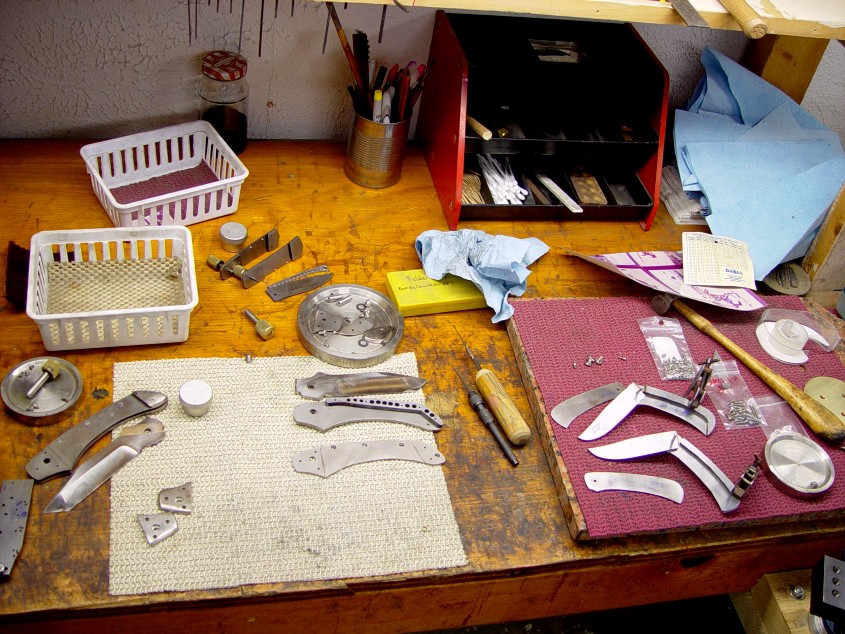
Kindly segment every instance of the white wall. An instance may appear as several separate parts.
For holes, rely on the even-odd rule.
[[[196,118],[199,60],[205,51],[219,48],[238,49],[241,0],[155,0],[25,0],[0,0],[0,137],[51,137],[108,138]],[[322,51],[327,12],[323,4],[296,0],[291,18],[291,0],[280,0],[275,18],[276,0],[264,0],[264,25],[258,57],[261,0],[246,0],[241,51],[249,60],[248,80],[251,87],[249,127],[251,138],[346,139],[353,112],[345,86],[352,80],[334,28],[330,26],[325,55]],[[372,56],[389,63],[426,60],[435,11],[415,8],[408,15],[392,4],[387,10],[382,44],[377,43],[382,7],[335,3],[348,38],[358,28],[369,35]],[[748,43],[740,33],[686,28],[638,25],[640,31],[672,76],[672,106],[683,106],[701,74],[698,61],[701,48],[707,43],[736,59]],[[845,138],[845,48],[832,42],[804,102],[811,111]],[[189,39],[188,7],[198,8],[198,34]]]

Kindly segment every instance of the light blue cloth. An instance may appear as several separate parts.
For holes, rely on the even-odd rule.
[[[702,193],[711,212],[706,219],[713,234],[743,240],[748,244],[755,271],[755,279],[760,280],[780,263],[803,256],[845,180],[845,157],[838,136],[775,87],[718,52],[706,48],[701,55],[706,74],[698,86],[687,111],[676,110],[674,134],[679,173],[685,191]]]
[[[515,310],[507,301],[508,295],[520,296],[526,291],[526,280],[531,272],[527,267],[548,251],[549,247],[540,240],[532,237],[522,239],[500,235],[492,236],[480,230],[464,229],[450,232],[428,230],[419,235],[415,242],[415,248],[427,276],[438,281],[449,274],[471,281],[481,290],[487,303],[495,312],[493,323],[509,319]]]

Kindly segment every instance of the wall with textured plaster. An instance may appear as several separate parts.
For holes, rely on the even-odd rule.
[[[290,0],[276,2],[265,0],[263,29],[259,29],[261,1],[246,2],[241,34],[241,2],[214,0],[209,3],[183,0],[28,0],[24,2],[0,1],[0,137],[52,137],[107,138],[182,122],[196,117],[200,58],[205,51],[221,48],[240,50],[249,60],[248,80],[251,87],[249,125],[251,138],[320,139],[346,139],[353,115],[346,87],[351,77],[334,28],[330,26],[322,54],[327,12],[321,3],[293,0],[293,17]],[[637,28],[669,71],[672,80],[671,105],[682,108],[701,75],[700,50],[707,44],[737,59],[748,43],[740,33],[638,24]],[[379,5],[336,5],[348,37],[358,28],[369,34],[372,56],[387,63],[426,60],[435,11],[417,8],[406,14],[393,5],[387,8],[382,43],[377,43],[382,10]],[[829,48],[805,99],[806,107],[845,139],[845,48],[834,42]],[[197,10],[197,25],[188,14],[188,8]]]

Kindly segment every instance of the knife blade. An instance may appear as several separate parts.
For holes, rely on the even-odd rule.
[[[567,428],[577,417],[596,406],[613,399],[623,391],[624,385],[618,381],[586,391],[569,398],[559,403],[551,410],[551,418],[562,427]]]
[[[679,504],[683,502],[684,494],[682,486],[674,480],[656,476],[618,472],[589,472],[584,475],[585,483],[590,490],[598,492],[613,490],[636,492],[654,495],[668,499]]]
[[[578,438],[585,441],[591,441],[606,435],[622,421],[638,404],[645,394],[642,387],[635,383],[631,383],[615,398],[604,408],[596,418]]]
[[[273,300],[277,302],[295,295],[307,292],[317,288],[331,280],[334,274],[330,272],[313,275],[300,275],[287,278],[270,285],[266,288],[266,292]]]
[[[164,437],[164,428],[162,423],[156,419],[149,417],[140,423],[126,428],[120,436],[75,471],[59,492],[48,504],[43,513],[65,512],[71,510],[107,481],[121,468],[142,452],[143,448],[160,442]]]
[[[734,495],[734,485],[715,463],[691,443],[673,431],[670,431],[636,437],[601,447],[589,448],[590,453],[598,457],[610,460],[624,460],[649,456],[666,452],[676,457],[700,479],[711,493],[722,511],[726,513],[734,510],[739,506],[740,498]]]

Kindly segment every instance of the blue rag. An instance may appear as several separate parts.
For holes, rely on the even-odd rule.
[[[806,253],[831,204],[845,181],[845,156],[838,136],[778,89],[720,53],[706,47],[701,57],[706,75],[699,84],[687,110],[676,110],[674,134],[679,173],[685,190],[703,195],[710,210],[706,219],[713,234],[742,240],[748,244],[755,271],[755,279],[760,280],[780,263],[800,257]]]
[[[508,295],[521,296],[527,288],[526,279],[531,272],[527,267],[548,251],[549,247],[540,240],[532,237],[522,239],[500,235],[492,236],[480,230],[464,229],[450,232],[434,230],[425,231],[416,238],[415,248],[428,278],[439,280],[448,273],[473,282],[483,293],[487,304],[495,311],[492,323],[509,319],[515,310],[507,301]]]

